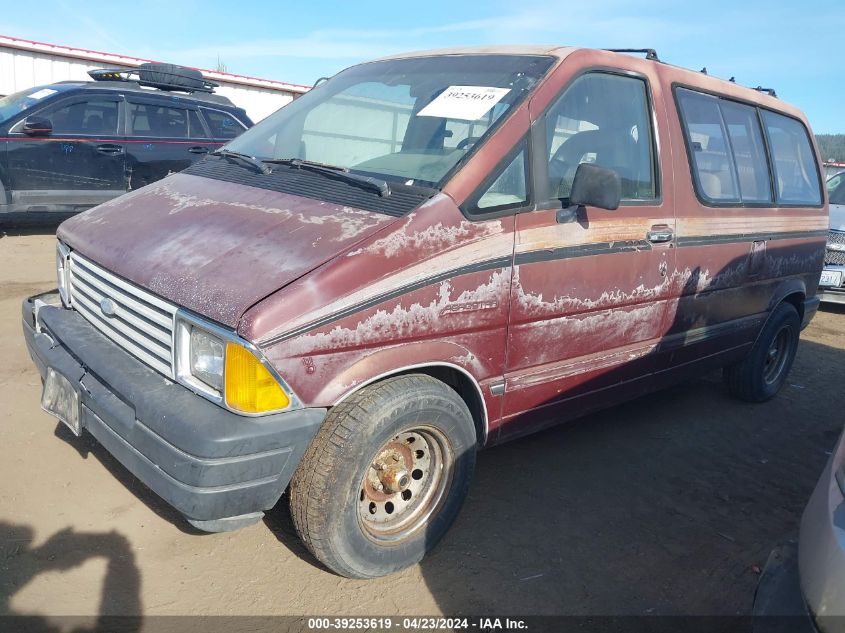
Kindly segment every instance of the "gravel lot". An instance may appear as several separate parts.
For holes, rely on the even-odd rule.
[[[472,492],[459,520],[435,552],[420,565],[390,578],[366,582],[345,580],[322,570],[296,540],[284,500],[261,523],[235,533],[211,535],[195,532],[89,438],[77,439],[39,408],[40,380],[25,350],[20,325],[20,301],[27,296],[54,287],[54,239],[49,229],[0,237],[0,337],[4,350],[0,383],[0,614],[336,614],[351,615],[426,614],[748,614],[759,573],[772,547],[797,535],[800,515],[839,432],[845,408],[845,309],[824,308],[805,332],[788,385],[776,399],[763,405],[747,405],[728,398],[717,376],[711,376],[480,454]]]

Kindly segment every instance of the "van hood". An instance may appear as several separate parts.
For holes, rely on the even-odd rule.
[[[842,231],[845,231],[845,205],[833,204],[829,205],[830,221],[830,228]]]
[[[236,328],[243,313],[252,305],[305,274],[397,219],[391,216],[247,186],[178,173],[163,180],[113,200],[65,221],[58,229],[58,237],[74,250],[110,271],[162,297],[231,328]]]

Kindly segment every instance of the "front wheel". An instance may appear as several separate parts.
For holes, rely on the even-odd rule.
[[[384,380],[359,391],[330,411],[329,415],[309,447],[291,482],[290,505],[295,528],[306,546],[327,567],[340,575],[356,578],[372,578],[392,573],[416,563],[437,543],[456,518],[468,490],[475,462],[475,430],[469,410],[455,391],[443,383],[426,375],[405,375]]]
[[[764,326],[757,340],[746,358],[736,364],[723,368],[723,378],[731,394],[743,400],[751,402],[763,402],[774,397],[784,384],[796,355],[800,329],[800,318],[795,307],[787,303],[781,303],[775,309]]]

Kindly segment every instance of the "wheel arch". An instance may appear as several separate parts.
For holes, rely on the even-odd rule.
[[[430,376],[442,382],[457,392],[469,409],[475,428],[478,446],[484,446],[488,440],[489,422],[487,407],[480,384],[468,370],[454,363],[443,361],[428,361],[395,368],[372,377],[359,383],[344,393],[331,406],[336,406],[354,394],[366,387],[392,377],[410,374],[422,374]]]
[[[798,312],[799,318],[803,320],[804,312],[804,303],[807,293],[805,281],[801,279],[790,279],[781,284],[773,295],[767,310],[771,314],[778,305],[784,302],[792,304]]]
[[[779,286],[768,305],[766,318],[761,323],[754,340],[757,341],[771,318],[776,308],[783,303],[787,303],[793,306],[797,311],[799,318],[799,323],[803,322],[804,314],[804,301],[806,297],[806,287],[803,280],[796,279],[792,279]]]

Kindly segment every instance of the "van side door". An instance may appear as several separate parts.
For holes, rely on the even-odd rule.
[[[533,431],[618,400],[638,395],[657,364],[656,354],[665,325],[670,283],[669,276],[674,267],[674,217],[671,203],[671,169],[661,175],[656,144],[658,119],[652,104],[660,98],[657,83],[645,74],[591,70],[572,79],[544,114],[535,121],[533,138],[538,199],[546,199],[537,210],[517,215],[503,418],[500,439]],[[579,208],[575,221],[560,223],[561,209],[568,206],[568,198],[578,165],[587,161],[616,171],[622,182],[622,201],[619,209]]]
[[[120,95],[92,93],[69,97],[31,113],[50,121],[51,131],[36,135],[28,135],[23,132],[24,120],[20,121],[11,128],[8,139],[8,166],[12,203],[16,209],[79,210],[104,202],[126,192],[124,140],[119,130],[122,102]]]
[[[690,167],[678,177],[677,258],[681,279],[673,323],[664,345],[671,358],[668,368],[676,378],[683,369],[698,373],[705,362],[716,368],[740,357],[752,343],[780,290],[792,280],[814,277],[805,287],[813,287],[817,274],[818,240],[825,235],[823,223],[818,223],[823,198],[814,151],[802,122],[748,103],[682,86],[673,88],[681,136]]]
[[[169,174],[181,171],[219,145],[213,143],[196,106],[187,102],[128,94],[126,127],[128,154],[127,161],[131,176],[131,188],[136,189],[165,177]]]

